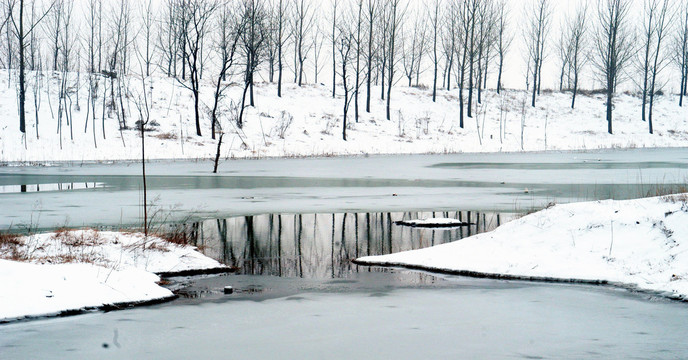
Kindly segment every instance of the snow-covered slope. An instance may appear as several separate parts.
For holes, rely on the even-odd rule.
[[[91,229],[40,234],[16,238],[0,243],[0,322],[27,317],[59,314],[65,312],[99,308],[107,305],[132,304],[162,300],[173,297],[171,291],[156,284],[161,280],[155,273],[224,268],[221,264],[201,254],[192,247],[173,244],[156,237],[145,238],[143,234],[133,233],[98,232]]]
[[[454,273],[501,278],[518,278],[538,280],[575,281],[608,283],[660,293],[675,299],[688,299],[688,195],[679,195],[622,201],[611,200],[557,205],[503,225],[495,230],[451,243],[423,249],[381,256],[365,257],[356,260],[358,264],[401,266]]]
[[[260,83],[255,88],[255,107],[247,107],[244,128],[239,130],[229,118],[231,102],[240,103],[241,87],[235,84],[228,89],[220,110],[220,120],[227,134],[221,154],[225,158],[240,157],[355,155],[361,154],[526,151],[650,147],[679,147],[688,145],[687,111],[679,107],[676,96],[657,97],[654,115],[655,135],[648,134],[648,123],[640,120],[640,98],[622,94],[615,100],[614,135],[608,135],[603,95],[579,95],[576,109],[570,109],[570,93],[544,92],[535,108],[529,107],[529,95],[522,91],[484,92],[473,118],[466,118],[463,130],[458,124],[458,90],[440,91],[436,103],[431,101],[431,90],[397,86],[392,91],[392,119],[386,121],[385,102],[380,99],[380,87],[373,87],[372,113],[365,113],[365,91],[360,94],[360,121],[353,120],[354,105],[351,106],[347,141],[342,140],[342,97],[332,98],[330,88],[324,85],[305,85],[300,88],[293,84],[285,84],[282,98],[276,97],[276,84]],[[92,113],[88,108],[86,76],[82,75],[77,87],[76,75],[72,74],[71,116],[73,120],[70,126],[63,117],[61,135],[57,134],[58,124],[56,89],[59,75],[44,73],[42,78],[37,139],[33,94],[30,90],[27,100],[27,143],[20,137],[17,111],[16,78],[9,85],[6,72],[0,71],[0,110],[4,115],[0,125],[0,162],[15,161],[25,162],[65,160],[111,160],[140,158],[140,140],[135,130],[124,130],[120,136],[116,111],[106,110],[103,122],[101,97],[96,100],[96,121],[85,123]],[[157,123],[147,135],[147,157],[151,159],[169,158],[206,159],[214,156],[217,143],[210,138],[209,116],[214,88],[206,78],[202,88],[201,125],[203,136],[196,136],[192,94],[173,79],[157,76],[152,79],[152,122]],[[127,125],[132,127],[138,118],[134,95],[123,99]],[[133,77],[127,80],[132,92],[141,87],[140,81]],[[521,122],[525,125],[521,140]],[[29,74],[30,83],[36,75]]]

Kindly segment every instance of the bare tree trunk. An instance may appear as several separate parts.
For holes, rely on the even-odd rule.
[[[24,0],[19,0],[19,26],[18,30],[19,50],[19,63],[20,69],[19,74],[20,78],[19,83],[19,108],[20,128],[20,132],[25,135],[26,131],[25,108],[25,99],[26,95],[25,82],[25,62],[24,55],[25,51],[24,36],[25,38],[23,20]]]
[[[390,41],[389,62],[388,70],[389,68],[387,95],[387,101],[386,116],[387,120],[391,120],[391,92],[393,84],[395,61],[395,42],[399,23],[401,18],[401,14],[398,14],[399,10],[400,0],[391,0],[391,4]]]
[[[471,5],[470,14],[470,49],[468,59],[469,63],[469,77],[468,75],[469,83],[468,87],[469,95],[468,93],[467,116],[472,119],[473,86],[474,71],[475,37],[475,21],[477,2],[473,1]]]
[[[373,58],[373,24],[375,12],[375,8],[376,0],[368,0],[367,15],[368,13],[368,23],[369,27],[368,32],[368,42],[367,65],[367,72],[366,85],[367,89],[366,100],[366,112],[371,113],[371,89]]]
[[[337,21],[337,14],[338,0],[333,0],[333,10],[332,15],[333,13],[332,24],[332,60],[333,68],[332,66],[333,71],[332,94],[332,98],[336,98],[336,56],[335,51],[336,41],[335,36]]]

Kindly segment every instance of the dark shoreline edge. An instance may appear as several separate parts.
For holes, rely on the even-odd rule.
[[[165,303],[177,299],[179,295],[171,295],[171,296],[141,301],[122,302],[109,304],[93,307],[86,307],[75,309],[70,309],[57,312],[40,315],[32,315],[15,318],[0,320],[0,326],[7,324],[54,318],[59,318],[72,316],[101,311],[104,312],[116,311]]]
[[[634,293],[654,295],[674,301],[688,303],[688,297],[672,293],[643,289],[639,288],[635,285],[599,279],[599,280],[534,276],[515,275],[495,273],[489,273],[467,270],[458,270],[416,265],[410,265],[401,263],[387,262],[362,261],[358,259],[354,259],[351,263],[361,266],[372,266],[413,270],[422,271],[439,274],[488,279],[524,281],[546,283],[578,284],[583,285],[606,286],[614,287],[624,289]]]
[[[218,267],[203,269],[194,269],[178,271],[160,272],[154,273],[163,279],[166,278],[188,276],[210,275],[235,273],[239,269],[225,266]]]

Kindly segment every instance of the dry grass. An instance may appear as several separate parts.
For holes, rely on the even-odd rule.
[[[84,253],[80,252],[78,253],[71,253],[55,255],[45,256],[36,257],[31,259],[33,263],[42,264],[57,264],[80,263],[98,264],[101,265],[107,263],[98,257],[91,253]]]
[[[20,235],[11,233],[4,232],[0,232],[0,259],[10,260],[15,261],[25,261],[27,254],[21,250],[23,243]]]
[[[60,228],[55,231],[55,233],[52,238],[59,241],[64,245],[72,247],[91,246],[103,245],[103,241],[100,237],[98,230],[92,229],[83,229],[81,232],[73,229]]]
[[[169,132],[165,133],[162,133],[154,135],[152,136],[155,138],[162,140],[175,140],[177,139],[177,135],[173,133]]]
[[[669,203],[679,203],[688,204],[688,193],[684,192],[685,193],[678,194],[666,195],[662,196],[662,200]]]
[[[645,195],[645,197],[667,197],[675,195],[682,195],[688,193],[688,187],[685,185],[667,185],[663,186],[658,186],[655,188],[648,191]]]
[[[155,234],[155,236],[159,237],[167,242],[179,245],[190,245],[192,238],[187,232],[185,227],[181,226],[176,226],[171,229],[167,231],[161,231]]]
[[[18,239],[20,239],[20,235],[11,233],[4,232],[0,232],[0,248],[13,246],[17,246],[22,245],[22,242]]]

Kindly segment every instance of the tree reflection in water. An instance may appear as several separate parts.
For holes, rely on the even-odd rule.
[[[312,278],[342,278],[353,272],[373,271],[368,267],[354,265],[351,260],[359,256],[379,255],[422,248],[454,241],[479,233],[493,230],[502,223],[517,218],[519,214],[463,211],[445,212],[359,213],[319,214],[273,214],[238,217],[205,221],[183,225],[191,239],[191,243],[199,247],[205,254],[239,270],[238,274]],[[473,225],[454,228],[415,228],[395,225],[394,221],[428,218],[431,217],[446,217],[468,222]]]

